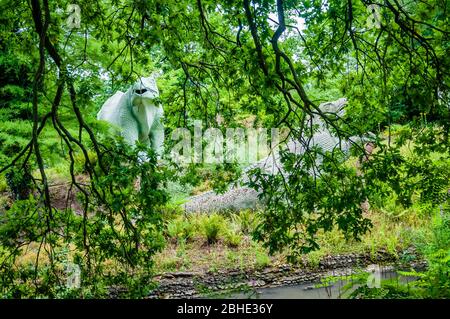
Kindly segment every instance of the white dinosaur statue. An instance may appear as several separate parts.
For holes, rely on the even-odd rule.
[[[105,102],[97,115],[97,119],[106,121],[118,128],[125,141],[129,144],[134,146],[138,142],[145,144],[152,148],[160,158],[163,154],[164,132],[164,127],[162,121],[164,116],[162,106],[154,100],[159,97],[159,91],[156,83],[156,79],[159,74],[154,73],[148,77],[140,77],[125,93],[118,91]]]
[[[337,148],[348,154],[353,144],[360,143],[365,143],[372,142],[375,138],[374,134],[369,132],[363,137],[357,136],[353,136],[347,139],[342,139],[330,132],[329,128],[323,119],[318,115],[316,114],[312,116],[312,124],[317,126],[317,130],[310,139],[308,147],[318,146],[323,152],[332,151]],[[267,157],[255,163],[244,170],[243,181],[248,181],[249,176],[247,174],[251,169],[260,168],[266,173],[273,174],[284,173],[282,167],[280,153],[274,152]],[[345,113],[345,107],[348,102],[346,98],[341,98],[335,101],[322,103],[319,106],[320,111],[327,116],[337,116],[342,117]],[[286,143],[287,150],[291,153],[298,154],[303,154],[306,150],[304,145],[298,139],[289,139]],[[324,157],[319,155],[316,161],[316,166],[320,166]],[[318,172],[312,169],[309,171],[312,175]]]

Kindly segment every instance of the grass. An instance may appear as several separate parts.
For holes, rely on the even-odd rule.
[[[318,265],[320,258],[331,255],[350,253],[370,253],[374,258],[376,253],[382,250],[398,257],[398,252],[414,245],[415,240],[420,233],[427,232],[432,218],[433,212],[428,210],[426,214],[417,207],[413,205],[413,207],[404,210],[403,215],[394,217],[382,210],[376,209],[372,209],[367,217],[372,221],[373,226],[369,232],[362,236],[361,241],[351,240],[347,240],[335,229],[327,233],[319,233],[319,240],[320,250],[307,254],[307,260],[313,265]]]
[[[260,268],[271,264],[271,259],[261,244],[253,241],[250,235],[256,225],[253,221],[257,213],[249,211],[227,215],[216,213],[208,214],[184,214],[180,211],[176,212],[170,210],[171,214],[167,214],[166,233],[167,244],[164,250],[156,254],[155,259],[156,272],[173,271],[210,271],[214,272],[226,269],[238,269],[243,270],[251,268]]]
[[[262,246],[253,242],[247,238],[241,242],[238,248],[232,248],[223,242],[218,242],[212,245],[205,246],[203,241],[194,240],[186,243],[184,254],[179,254],[179,248],[177,244],[172,243],[168,244],[162,252],[156,254],[155,259],[155,270],[157,273],[179,271],[188,271],[204,273],[207,272],[217,272],[220,270],[239,270],[260,269],[272,264],[276,263],[276,257],[270,258]],[[277,261],[281,262],[281,258]]]
[[[248,210],[237,213],[230,213],[226,215],[215,213],[211,215],[195,214],[175,217],[171,222],[181,223],[185,229],[190,229],[190,236],[183,236],[184,240],[170,240],[166,248],[156,255],[155,261],[158,272],[171,271],[200,271],[241,270],[262,269],[266,267],[286,263],[287,252],[279,253],[273,256],[269,256],[268,252],[261,243],[254,241],[250,235],[260,221],[259,213]],[[319,232],[318,239],[320,249],[305,255],[305,260],[310,268],[318,267],[320,262],[324,257],[341,254],[356,253],[362,254],[369,253],[374,257],[381,250],[400,258],[399,252],[404,250],[413,245],[418,237],[426,237],[433,214],[437,212],[438,208],[433,209],[427,206],[414,205],[407,209],[403,209],[401,214],[387,211],[394,208],[388,200],[383,209],[372,207],[366,217],[372,221],[374,227],[359,240],[347,240],[336,228],[329,232]],[[181,248],[183,253],[178,253]],[[390,199],[395,202],[394,198]]]

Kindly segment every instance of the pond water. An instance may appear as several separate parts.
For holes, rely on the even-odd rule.
[[[344,286],[349,283],[351,279],[345,280],[338,280],[324,286],[320,286],[321,282],[299,284],[286,286],[270,287],[252,289],[248,291],[235,292],[218,295],[219,298],[234,299],[300,299],[336,299],[341,298],[342,293],[346,290]],[[407,283],[415,280],[417,278],[401,276],[394,270],[382,270],[376,274],[372,273],[370,277],[372,281],[367,283],[370,285],[376,286],[377,280],[394,279],[402,283]],[[355,284],[352,289],[356,289],[357,285]]]

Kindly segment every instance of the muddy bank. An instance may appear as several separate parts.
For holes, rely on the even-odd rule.
[[[166,273],[158,276],[154,279],[158,282],[158,288],[153,291],[148,298],[196,298],[208,293],[239,289],[274,287],[317,282],[322,278],[332,275],[348,275],[352,269],[359,268],[365,268],[371,264],[390,265],[395,265],[398,260],[395,256],[385,252],[379,252],[375,258],[367,254],[351,254],[331,256],[325,258],[319,263],[318,267],[312,268],[305,266],[295,266],[286,264],[278,267],[268,267],[262,270],[233,270],[201,273],[191,272],[182,272]],[[418,269],[423,268],[427,265],[421,260],[408,264],[408,266]]]

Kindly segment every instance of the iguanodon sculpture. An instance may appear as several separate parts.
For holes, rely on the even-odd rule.
[[[285,174],[279,153],[273,152],[267,157],[244,169],[242,176],[238,182],[240,185],[236,187],[231,187],[228,191],[223,194],[216,194],[212,191],[191,197],[190,201],[184,204],[185,210],[190,212],[199,211],[238,210],[249,208],[255,208],[262,204],[258,198],[258,192],[243,185],[249,180],[251,170],[255,168],[260,168],[265,174]],[[362,137],[357,136],[351,137],[347,140],[341,140],[330,131],[325,123],[320,117],[316,115],[312,119],[313,124],[318,124],[318,131],[314,133],[310,142],[310,147],[317,146],[324,151],[331,151],[335,148],[340,148],[344,153],[349,154],[350,147],[356,143],[366,143],[374,140],[374,134],[369,132],[366,136]],[[347,103],[347,98],[342,98],[332,102],[322,103],[319,107],[322,112],[328,115],[334,114],[340,116],[345,115],[345,106]],[[288,151],[295,154],[303,154],[305,150],[304,146],[297,140],[291,138],[286,144]],[[315,164],[320,165],[322,160],[319,156]],[[316,171],[311,170],[310,174],[316,174]]]
[[[129,144],[134,146],[138,142],[142,143],[152,148],[156,153],[159,158],[163,152],[164,135],[163,116],[163,109],[161,105],[154,100],[159,97],[159,93],[156,82],[157,75],[153,74],[149,77],[141,77],[124,93],[120,91],[117,92],[106,101],[97,115],[97,119],[106,121],[118,128],[125,141]]]

